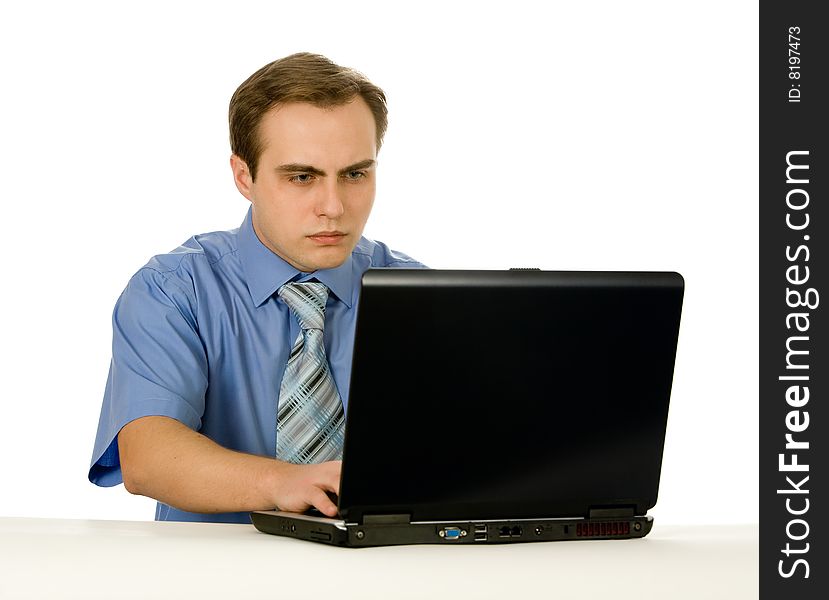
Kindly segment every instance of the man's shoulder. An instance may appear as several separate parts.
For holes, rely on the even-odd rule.
[[[144,267],[163,273],[175,271],[192,263],[211,265],[221,262],[225,257],[236,253],[237,249],[236,241],[238,229],[205,233],[193,236],[171,251],[153,256]]]
[[[385,267],[394,268],[427,268],[426,266],[410,256],[402,252],[390,248],[382,242],[361,237],[354,250],[353,255],[356,259],[366,263],[366,268],[381,268]]]
[[[164,287],[171,286],[190,292],[206,279],[211,280],[220,279],[237,270],[228,264],[236,261],[238,229],[218,231],[194,235],[177,247],[167,252],[155,255],[133,275],[132,281],[138,279],[152,282],[156,285]]]

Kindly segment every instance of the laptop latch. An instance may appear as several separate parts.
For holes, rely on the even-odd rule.
[[[589,518],[607,518],[630,517],[635,516],[635,506],[603,506],[601,507],[591,507],[589,510]]]
[[[363,517],[363,524],[367,525],[372,524],[409,524],[411,521],[411,514],[376,514],[372,515],[366,514]]]

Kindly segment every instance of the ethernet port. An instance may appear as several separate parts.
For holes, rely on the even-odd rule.
[[[510,536],[513,537],[520,537],[523,535],[523,531],[521,527],[519,526],[513,526],[510,531]]]
[[[510,537],[511,533],[511,528],[508,526],[504,526],[499,529],[499,537]]]

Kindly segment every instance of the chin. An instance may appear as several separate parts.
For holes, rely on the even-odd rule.
[[[340,250],[339,251],[326,253],[326,256],[317,256],[315,261],[310,261],[315,270],[332,269],[342,265],[350,254],[350,252],[345,253]]]

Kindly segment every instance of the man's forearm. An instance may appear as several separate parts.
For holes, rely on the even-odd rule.
[[[181,510],[200,513],[233,512],[279,508],[291,511],[302,511],[313,506],[330,517],[336,515],[336,507],[327,494],[339,492],[340,461],[306,465],[289,464],[270,458],[241,453],[227,449],[171,418],[150,415],[133,421],[122,428],[118,440],[124,484],[131,493],[145,495]]]

